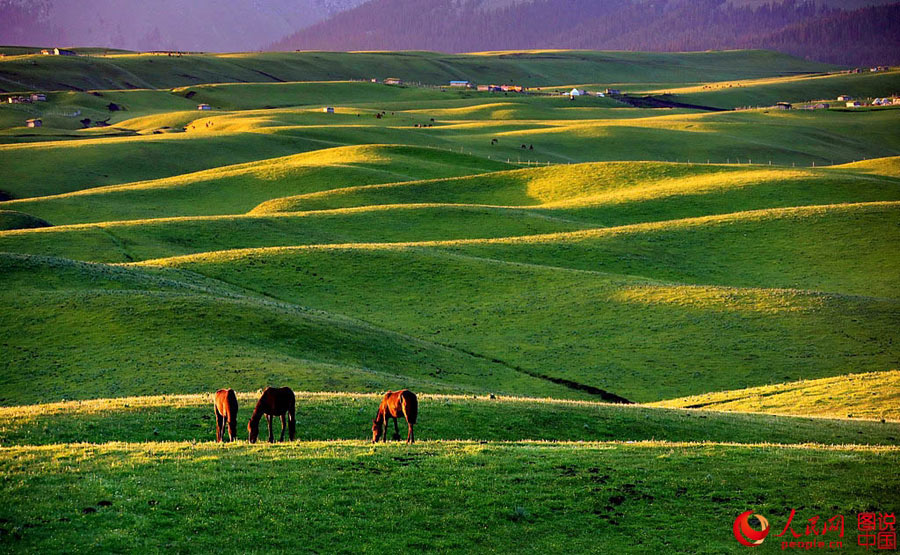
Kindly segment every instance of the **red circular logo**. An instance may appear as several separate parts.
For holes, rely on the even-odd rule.
[[[743,545],[751,547],[762,544],[770,529],[769,524],[766,518],[758,514],[754,515],[762,526],[762,530],[756,530],[750,526],[749,519],[753,510],[748,510],[737,517],[734,522],[733,529],[735,538]]]

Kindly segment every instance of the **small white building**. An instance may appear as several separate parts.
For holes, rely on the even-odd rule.
[[[471,86],[470,82],[466,80],[451,80],[450,83],[450,87],[463,88],[470,88]]]
[[[569,92],[569,96],[573,97],[586,95],[587,94],[585,90],[576,88],[574,88]]]
[[[852,107],[850,108],[861,107],[862,103],[858,101],[851,101],[846,103],[846,107]]]
[[[42,126],[42,120],[38,118],[39,119],[30,119],[26,120],[26,127],[31,128],[43,127]]]
[[[323,112],[326,113],[332,114],[336,112],[335,111],[334,107],[329,106],[323,108]]]
[[[848,95],[839,95],[837,98],[838,101],[848,101],[852,100],[852,97]]]
[[[34,93],[30,95],[31,102],[35,102],[42,101],[46,101],[46,95],[42,93]]]
[[[45,49],[41,50],[41,54],[44,55],[69,56],[77,56],[77,53],[75,51],[57,48],[51,49]]]
[[[205,110],[211,110],[211,106],[207,104],[199,104],[197,107],[197,109],[202,111]]]

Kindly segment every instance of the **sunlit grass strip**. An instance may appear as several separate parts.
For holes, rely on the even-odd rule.
[[[673,448],[680,449],[732,448],[751,450],[766,449],[864,452],[882,454],[900,454],[900,446],[890,445],[798,443],[790,444],[762,442],[749,443],[703,441],[690,442],[653,440],[579,441],[535,440],[494,441],[474,440],[422,440],[412,447],[398,444],[373,444],[368,440],[319,440],[315,441],[298,441],[272,444],[266,443],[249,444],[245,441],[226,443],[188,441],[176,442],[136,442],[78,443],[40,445],[0,446],[0,459],[20,453],[58,452],[67,450],[78,451],[86,458],[94,454],[128,451],[136,452],[147,451],[157,454],[200,451],[231,450],[274,454],[280,451],[311,451],[338,448],[359,448],[367,452],[384,448],[411,451],[417,448],[430,449],[445,447],[449,449],[528,448],[571,450],[603,450],[627,447],[641,449]]]
[[[746,413],[791,415],[820,418],[851,418],[855,420],[880,420],[900,421],[900,369],[881,372],[871,372],[769,385],[737,390],[716,392],[651,403],[650,406],[727,411]]]

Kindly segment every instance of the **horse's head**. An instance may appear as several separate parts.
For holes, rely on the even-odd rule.
[[[372,442],[377,443],[381,439],[382,435],[382,427],[378,420],[374,419],[372,427]]]
[[[252,418],[248,423],[248,438],[250,443],[256,443],[258,437],[259,431],[259,422],[254,422]]]

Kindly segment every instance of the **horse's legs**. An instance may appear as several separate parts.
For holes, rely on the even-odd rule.
[[[295,427],[295,413],[293,409],[291,409],[288,414],[290,439],[292,441],[294,441],[296,432]]]
[[[223,416],[219,414],[218,409],[215,409],[216,423],[216,442],[222,442],[223,436]]]
[[[393,437],[392,436],[392,440],[399,440],[400,438],[398,422],[398,418],[394,416],[393,420],[395,429],[395,433]]]
[[[269,443],[274,443],[273,424],[273,419],[272,415],[267,414],[266,416],[268,432],[268,439]]]
[[[236,419],[236,415],[230,415],[228,419],[228,424],[229,440],[232,442],[236,441],[237,438],[236,435],[237,424]]]
[[[282,423],[281,431],[280,442],[283,442],[284,440],[286,428],[286,413],[284,413],[280,416],[281,420],[281,425]]]
[[[411,444],[414,443],[414,439],[413,424],[411,424],[407,419],[408,427],[408,433],[407,444]]]

